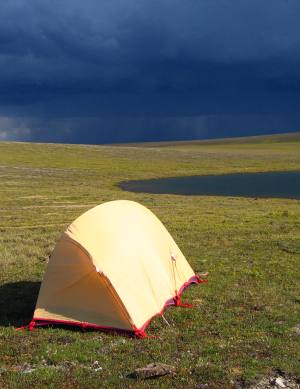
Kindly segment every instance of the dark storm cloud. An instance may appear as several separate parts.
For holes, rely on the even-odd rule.
[[[235,1],[231,0],[190,0],[130,1],[112,0],[108,1],[46,0],[3,0],[0,4],[0,132],[4,138],[85,142],[178,138],[215,135],[220,125],[226,128],[240,127],[241,134],[247,132],[241,118],[247,118],[258,131],[276,131],[269,117],[277,118],[277,125],[284,130],[297,129],[300,95],[300,4],[298,0]]]

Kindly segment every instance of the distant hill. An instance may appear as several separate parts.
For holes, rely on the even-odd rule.
[[[122,144],[118,144],[118,146],[122,146],[149,147],[164,147],[180,145],[208,145],[241,144],[249,144],[272,143],[289,143],[300,142],[300,132],[292,132],[294,133],[289,133],[270,135],[265,135],[244,137],[224,138],[213,139],[203,140],[179,141],[173,141],[151,142],[134,143]]]

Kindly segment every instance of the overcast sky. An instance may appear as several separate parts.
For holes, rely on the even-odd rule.
[[[300,0],[146,0],[0,0],[0,139],[78,143],[99,143],[148,140],[184,139],[235,136],[293,131],[300,131]]]

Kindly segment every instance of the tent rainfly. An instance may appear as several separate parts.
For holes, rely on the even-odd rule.
[[[66,230],[58,241],[49,261],[40,290],[32,321],[28,326],[30,330],[35,326],[53,324],[77,325],[86,328],[119,330],[131,333],[145,338],[145,328],[153,317],[163,313],[164,309],[170,305],[181,306],[180,297],[183,290],[191,284],[205,281],[195,274],[170,234],[156,216],[145,207],[133,201],[118,200],[104,203],[91,209],[76,219]]]

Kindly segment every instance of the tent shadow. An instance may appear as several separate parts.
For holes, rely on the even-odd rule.
[[[25,281],[18,282],[10,283],[0,285],[0,327],[7,327],[11,326],[18,327],[29,324],[32,319],[41,284],[41,282]],[[69,331],[94,331],[96,330],[87,328],[83,330],[80,327],[67,325],[56,325],[57,327],[66,329]],[[119,331],[102,331],[112,336],[121,334],[125,335],[129,335],[125,332]]]
[[[15,327],[28,324],[32,318],[41,283],[40,282],[26,281],[21,281],[19,282],[9,283],[0,285],[0,327],[17,326]]]

